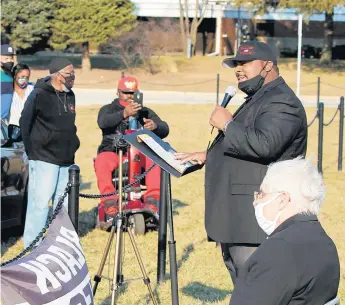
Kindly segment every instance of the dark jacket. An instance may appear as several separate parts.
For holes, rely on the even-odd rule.
[[[79,147],[80,143],[76,133],[75,118],[76,118],[75,107],[75,97],[73,92],[59,92],[54,89],[50,82],[50,76],[42,79],[38,80],[32,92],[29,96],[26,102],[20,118],[20,125],[22,137],[29,160],[38,160],[62,166],[68,166],[74,163],[75,153]]]
[[[0,83],[1,101],[1,119],[5,120],[9,118],[13,95],[14,88],[13,83],[13,78],[11,74],[0,69],[1,85]]]
[[[335,245],[323,229],[316,216],[298,214],[283,222],[259,247],[252,255],[244,266],[245,273],[238,280],[231,298],[231,305],[311,305],[323,305],[336,297],[340,278],[340,268],[338,255]]]
[[[117,151],[114,145],[114,137],[118,134],[124,134],[128,126],[128,118],[124,120],[124,109],[126,108],[121,105],[118,98],[110,104],[103,106],[100,110],[98,116],[98,124],[102,131],[102,142],[98,149],[98,153],[108,151],[113,152]],[[167,137],[169,133],[169,128],[167,123],[161,120],[157,114],[153,111],[147,107],[143,107],[138,116],[138,121],[143,127],[144,123],[143,120],[144,118],[153,120],[156,123],[157,127],[153,132],[161,138]]]
[[[273,162],[291,159],[301,155],[305,155],[307,147],[307,121],[304,108],[300,101],[281,77],[280,77],[264,86],[241,106],[234,115],[234,120],[228,125],[225,135],[221,132],[212,144],[207,154],[206,163],[205,192],[206,207],[205,214],[205,224],[207,233],[210,239],[218,242],[229,243],[241,243],[260,244],[266,235],[257,224],[252,203],[254,191],[258,191],[267,169],[267,165]]]

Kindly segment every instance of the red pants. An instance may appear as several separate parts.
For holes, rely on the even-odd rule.
[[[94,165],[95,170],[97,178],[98,187],[101,194],[110,193],[115,192],[115,188],[112,181],[112,175],[113,171],[118,168],[119,164],[119,157],[116,153],[112,152],[103,152],[98,154],[95,160]],[[152,195],[158,202],[160,194],[160,166],[156,166],[146,175],[145,179],[147,190],[143,196],[144,200]],[[149,158],[145,158],[145,170],[147,170],[153,163]],[[105,200],[113,199],[117,200],[118,198],[114,196],[110,197],[101,198],[101,203],[104,203]]]

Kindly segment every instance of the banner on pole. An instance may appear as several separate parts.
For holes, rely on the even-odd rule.
[[[64,207],[61,210],[50,226],[48,233],[42,242],[32,253],[1,268],[1,298],[4,305],[94,305],[90,279],[84,254],[78,236]]]

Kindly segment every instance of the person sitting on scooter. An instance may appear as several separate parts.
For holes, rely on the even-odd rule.
[[[134,92],[138,89],[138,79],[128,76],[120,79],[117,92],[118,98],[115,98],[111,103],[104,106],[100,109],[98,116],[98,124],[102,132],[103,139],[101,144],[98,149],[98,153],[94,165],[97,178],[98,187],[101,194],[116,192],[112,180],[113,172],[119,167],[119,159],[114,141],[117,135],[125,133],[129,125],[129,118],[136,117],[139,124],[144,128],[150,130],[162,139],[168,136],[169,132],[169,128],[167,123],[161,120],[159,116],[152,110],[133,101]],[[159,167],[155,166],[148,174],[145,179],[147,190],[143,197],[145,203],[155,201],[158,203],[159,195],[160,181],[155,177],[159,176]],[[101,199],[106,214],[113,217],[116,212],[116,207],[118,196],[105,197]],[[146,168],[151,167],[152,161],[147,158]],[[155,178],[150,179],[149,175]]]

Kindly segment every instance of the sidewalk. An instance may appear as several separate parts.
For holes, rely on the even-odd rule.
[[[144,105],[147,104],[216,104],[216,93],[194,92],[170,91],[143,91],[144,95]],[[77,106],[104,105],[109,103],[116,97],[116,90],[112,89],[88,89],[76,88],[74,90],[76,97],[76,102]],[[320,101],[325,103],[325,107],[337,107],[339,104],[340,97],[332,96],[321,96]],[[317,100],[316,96],[300,96],[301,100],[305,107],[315,107]],[[238,92],[234,98],[229,102],[234,105],[239,105],[243,103],[245,95],[241,92]],[[219,104],[221,104],[224,95],[223,91],[219,93]]]

